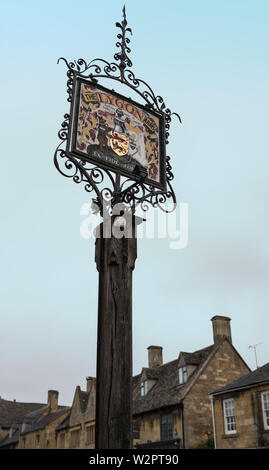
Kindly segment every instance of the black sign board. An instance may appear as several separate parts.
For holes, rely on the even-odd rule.
[[[166,190],[165,146],[164,115],[152,110],[100,85],[88,80],[78,78],[75,82],[75,89],[72,108],[67,152],[77,158],[81,156],[85,160],[95,164],[99,167],[112,171],[131,179],[143,178],[144,182],[154,187]]]

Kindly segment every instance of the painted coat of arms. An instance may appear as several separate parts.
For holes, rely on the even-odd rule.
[[[112,170],[116,166],[118,171],[127,176],[134,171],[134,167],[143,167],[148,179],[154,183],[161,183],[161,167],[160,163],[162,146],[160,137],[162,125],[161,116],[130,100],[114,92],[92,83],[80,81],[77,117],[75,128],[75,151],[89,156],[92,160],[106,163]]]

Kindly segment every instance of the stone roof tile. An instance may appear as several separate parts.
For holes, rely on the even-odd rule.
[[[210,354],[214,350],[214,345],[213,345],[191,353],[183,353],[187,364],[196,364],[197,366],[196,370],[185,384],[179,385],[178,376],[178,359],[157,367],[146,369],[146,378],[157,381],[148,392],[146,396],[140,396],[140,387],[139,387],[141,376],[145,369],[142,370],[142,373],[134,377],[133,378],[134,397],[133,402],[133,413],[138,414],[153,410],[170,406],[180,403],[183,397],[185,392],[189,385],[191,380],[195,380],[197,374]]]
[[[57,419],[64,414],[71,408],[67,407],[61,407],[63,408],[57,410],[56,412],[50,413],[45,416],[27,428],[26,427],[25,431],[21,432],[21,436],[22,435],[45,428],[46,425]]]
[[[4,428],[10,428],[13,423],[19,424],[23,422],[25,415],[34,412],[38,410],[42,407],[47,406],[39,403],[27,403],[11,401],[0,399],[0,426]]]

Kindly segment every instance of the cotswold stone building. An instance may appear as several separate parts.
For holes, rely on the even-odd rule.
[[[213,436],[212,406],[209,394],[214,391],[249,373],[250,369],[233,346],[230,325],[230,318],[221,316],[214,316],[212,320],[214,344],[193,352],[180,352],[176,360],[163,364],[162,347],[158,346],[149,346],[148,351],[148,367],[143,367],[141,373],[133,377],[133,447],[142,448],[190,448],[208,444],[208,438]],[[51,427],[45,423],[43,428],[44,432],[41,436],[41,429],[31,427],[26,430],[26,434],[22,432],[19,439],[19,447],[22,447],[22,439],[29,435],[24,447],[48,445],[46,430],[50,431],[49,447],[66,448],[94,448],[95,420],[95,378],[89,377],[87,381],[87,390],[83,391],[77,386],[71,409],[62,411],[62,415],[54,415]],[[53,441],[53,432],[55,437]]]
[[[40,408],[46,406],[44,404],[34,403],[29,403],[17,402],[16,400],[12,401],[5,400],[0,397],[0,443],[4,438],[8,438],[15,434],[20,429],[21,429],[24,418],[27,414],[35,411]]]
[[[222,449],[245,448],[269,447],[269,362],[263,366],[220,389],[212,393],[213,405],[213,414],[215,426],[215,442],[216,448]]]
[[[87,377],[87,387],[86,391],[82,391],[78,385],[76,388],[72,406],[70,412],[65,420],[56,429],[57,448],[94,448],[95,436],[95,407],[96,385],[96,379],[92,377]]]
[[[47,405],[33,404],[24,404],[24,410],[26,413],[21,417],[21,421],[19,424],[17,418],[13,416],[13,421],[10,425],[9,432],[6,436],[0,443],[0,448],[9,448],[14,449],[18,448],[23,449],[31,449],[35,448],[46,449],[52,449],[56,448],[55,428],[62,422],[64,418],[68,415],[70,408],[61,406],[58,405],[58,392],[51,389],[48,393],[48,400]],[[1,402],[0,404],[0,411],[1,409]]]
[[[162,364],[162,348],[154,346],[148,347],[149,357],[148,368],[144,368],[139,375],[134,378],[134,399],[133,406],[134,428],[134,445],[140,448],[167,448],[180,445],[181,448],[193,448],[207,443],[209,436],[213,437],[213,427],[210,398],[209,394],[212,390],[225,385],[249,372],[250,369],[233,346],[230,325],[230,318],[221,316],[214,316],[212,320],[214,344],[194,352],[180,352],[177,359],[167,364]]]

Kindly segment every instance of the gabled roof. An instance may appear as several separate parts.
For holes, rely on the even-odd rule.
[[[138,375],[133,378],[134,398],[133,403],[133,414],[138,414],[178,404],[182,401],[187,390],[199,371],[212,351],[216,348],[213,345],[191,353],[184,353],[187,363],[197,365],[196,369],[186,384],[179,385],[178,376],[178,359],[154,368],[150,368],[146,369],[146,377],[155,380],[156,382],[148,392],[146,396],[141,397],[140,392],[139,385],[142,373],[145,375],[145,369],[143,369],[141,374]]]
[[[14,444],[18,442],[19,442],[20,434],[22,426],[21,423],[11,437],[9,437],[9,433],[0,443],[0,449],[1,447],[5,447],[8,445]]]
[[[89,392],[81,390],[80,386],[77,386],[75,392],[72,405],[71,408],[71,415],[75,404],[78,404],[76,405],[80,408],[76,411],[76,415],[78,411],[79,412],[83,414],[84,414],[87,408],[89,398],[92,391]]]
[[[70,408],[68,407],[61,407],[61,408],[54,412],[46,415],[42,418],[36,422],[35,422],[23,431],[21,434],[22,435],[35,431],[39,430],[44,429],[46,425],[57,419],[67,412]]]
[[[192,353],[186,352],[181,352],[180,355],[181,357],[181,354],[186,364],[195,365],[199,365],[207,358],[209,354],[212,350],[214,346],[215,345],[212,345],[196,351]]]
[[[240,378],[228,385],[219,389],[210,395],[216,395],[228,392],[239,390],[244,388],[248,388],[265,383],[269,383],[269,362],[263,366],[248,374]]]
[[[6,428],[10,428],[12,424],[19,424],[23,422],[25,415],[29,413],[34,412],[42,407],[47,406],[39,403],[29,403],[17,402],[0,399],[0,427]]]
[[[81,391],[79,388],[78,392],[80,405],[81,411],[83,413],[85,412],[87,407],[89,396],[90,395],[89,392]]]
[[[71,408],[70,413],[69,426],[73,427],[81,424],[81,422],[92,418],[95,412],[92,405],[94,400],[95,392],[95,386],[92,386],[89,391],[82,391],[80,386],[76,386],[76,388]]]

